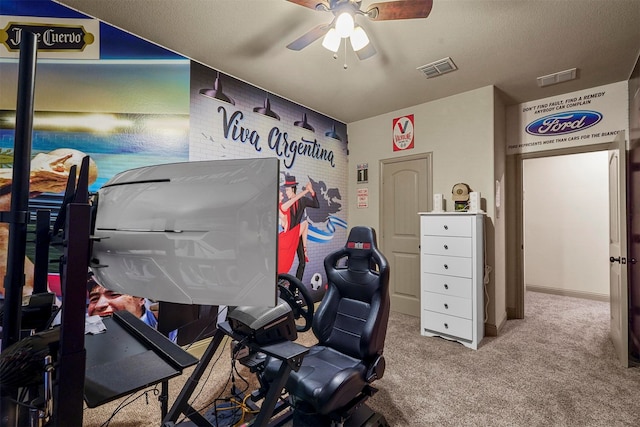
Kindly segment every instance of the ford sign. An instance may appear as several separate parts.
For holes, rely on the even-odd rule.
[[[603,117],[601,113],[594,111],[581,110],[577,111],[570,111],[554,114],[540,118],[530,123],[525,129],[528,134],[539,136],[551,136],[567,134],[584,130],[595,125],[601,121]]]

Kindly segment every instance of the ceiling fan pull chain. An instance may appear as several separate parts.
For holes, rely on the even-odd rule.
[[[344,63],[343,68],[346,70],[348,68],[347,63],[347,43],[346,38],[343,39],[344,43]]]

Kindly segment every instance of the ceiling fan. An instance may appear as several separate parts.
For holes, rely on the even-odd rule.
[[[332,12],[335,18],[328,24],[320,24],[289,44],[287,48],[297,51],[301,50],[320,38],[324,36],[322,46],[336,53],[343,39],[350,38],[352,46],[360,60],[366,59],[376,54],[376,49],[370,42],[364,30],[355,24],[355,15],[362,15],[373,21],[426,18],[432,9],[433,0],[401,0],[373,3],[365,10],[361,9],[362,0],[286,0],[288,1],[314,10]]]

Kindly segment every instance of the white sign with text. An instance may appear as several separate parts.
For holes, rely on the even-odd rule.
[[[612,142],[618,133],[626,131],[628,127],[628,83],[625,81],[512,106],[507,109],[507,155],[604,143]]]

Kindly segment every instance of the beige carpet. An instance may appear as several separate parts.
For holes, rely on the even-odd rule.
[[[419,335],[419,319],[395,313],[391,314],[385,350],[387,369],[383,378],[375,383],[380,390],[369,402],[370,407],[383,414],[391,426],[636,426],[640,424],[640,368],[619,368],[608,334],[609,320],[608,303],[530,292],[526,292],[525,319],[508,321],[498,337],[485,338],[476,352],[457,343]],[[123,408],[113,416],[109,425],[127,427],[160,425],[160,406],[153,394],[148,392]],[[196,390],[192,404],[195,408],[208,407],[218,395],[227,396],[228,390],[223,390],[230,373],[228,346],[224,346],[220,359],[204,377]],[[124,399],[84,411],[84,425],[97,427],[105,424]],[[187,370],[183,375],[170,381],[170,404],[174,400],[192,370]],[[313,344],[313,337],[308,332],[298,340],[306,345]],[[243,382],[236,376],[236,384],[241,387]]]

